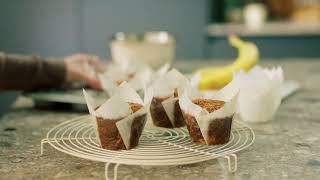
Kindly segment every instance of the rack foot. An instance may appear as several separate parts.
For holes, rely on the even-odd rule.
[[[228,168],[229,172],[233,173],[237,171],[237,155],[235,154],[231,154],[223,157],[226,158],[228,163]]]
[[[117,176],[118,166],[121,164],[115,164],[113,168],[114,173],[113,174],[113,178],[109,178],[109,168],[112,163],[106,163],[105,166],[105,176],[106,180],[117,180]]]
[[[42,139],[41,141],[40,154],[42,157],[43,153],[43,147],[45,143],[48,143],[48,139]]]

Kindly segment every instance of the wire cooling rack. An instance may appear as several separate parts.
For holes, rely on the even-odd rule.
[[[117,172],[119,164],[151,166],[174,165],[182,165],[196,163],[205,161],[221,157],[226,158],[228,163],[228,171],[233,172],[237,171],[237,157],[235,153],[248,147],[254,142],[255,136],[253,130],[240,121],[234,120],[229,142],[222,145],[213,146],[201,145],[193,143],[189,136],[188,132],[186,128],[177,128],[173,129],[163,128],[145,128],[140,139],[138,147],[130,150],[115,151],[102,149],[98,142],[92,119],[90,116],[83,116],[64,122],[54,127],[47,133],[47,137],[41,141],[41,156],[43,153],[43,145],[47,143],[56,149],[67,154],[85,159],[102,162],[106,163],[105,168],[105,173],[106,179],[111,179],[108,173],[113,166],[113,179],[117,179]]]

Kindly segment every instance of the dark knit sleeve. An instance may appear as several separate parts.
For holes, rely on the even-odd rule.
[[[21,55],[0,53],[0,88],[3,89],[26,90],[31,90],[49,88],[61,86],[65,82],[66,72],[65,67],[63,61],[57,60],[48,60],[41,58],[37,56],[25,56]]]

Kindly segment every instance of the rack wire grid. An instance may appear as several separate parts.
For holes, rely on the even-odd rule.
[[[103,149],[99,146],[95,128],[92,124],[92,118],[88,115],[75,118],[71,120],[61,123],[54,127],[47,133],[47,137],[41,141],[41,155],[43,155],[43,144],[49,144],[55,149],[73,156],[90,160],[104,162],[105,163],[105,175],[106,179],[117,179],[117,172],[120,164],[131,165],[151,166],[174,165],[182,165],[196,163],[222,157],[227,159],[229,172],[234,173],[237,169],[237,156],[235,153],[248,147],[254,142],[255,135],[252,129],[240,121],[234,120],[229,142],[222,145],[200,145],[195,143],[190,139],[189,134],[186,128],[176,128],[172,129],[164,128],[145,128],[141,136],[138,147],[130,150],[115,151]],[[111,164],[114,164],[113,169],[114,173],[112,178],[109,177],[109,171],[112,171]]]

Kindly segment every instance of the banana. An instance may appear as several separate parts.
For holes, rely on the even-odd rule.
[[[257,47],[254,43],[241,40],[237,36],[231,35],[229,39],[230,44],[238,50],[238,56],[235,61],[231,64],[223,66],[203,68],[196,71],[196,73],[200,78],[198,84],[198,88],[201,90],[216,89],[220,89],[229,83],[232,79],[233,73],[238,71],[242,69],[248,72],[252,68],[258,63],[259,59],[259,51]]]

